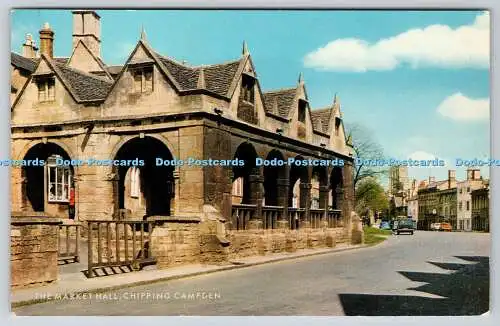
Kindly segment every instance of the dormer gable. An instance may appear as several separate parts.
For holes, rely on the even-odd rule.
[[[14,108],[28,86],[36,83],[39,87],[40,94],[36,98],[46,99],[45,101],[57,99],[58,95],[57,89],[58,81],[62,87],[61,89],[65,89],[76,103],[93,103],[102,102],[105,98],[112,84],[107,79],[93,75],[71,68],[48,57],[42,54],[35,70],[25,84],[19,95],[12,105],[12,110]],[[55,86],[55,93],[52,95],[52,86]]]
[[[93,54],[93,53],[82,40],[79,40],[73,50],[72,54],[67,62],[67,66],[74,69],[104,77],[108,78],[110,81],[114,81],[111,75],[110,75],[102,61]]]

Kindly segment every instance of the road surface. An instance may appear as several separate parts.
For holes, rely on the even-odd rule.
[[[81,297],[49,302],[16,308],[14,312],[18,315],[323,315],[464,315],[481,314],[488,311],[490,235],[475,233],[448,233],[419,231],[412,235],[392,236],[382,244],[369,248],[310,257],[215,273],[190,278],[159,283]]]

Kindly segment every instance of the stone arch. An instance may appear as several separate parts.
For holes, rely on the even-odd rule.
[[[71,165],[67,167],[61,166],[49,166],[49,158],[55,155],[59,156],[65,160],[75,159],[67,152],[67,146],[61,146],[60,142],[54,141],[47,142],[39,141],[32,141],[29,148],[25,147],[22,152],[21,160],[32,161],[39,160],[39,164],[33,166],[33,164],[22,166],[20,170],[21,186],[20,190],[21,206],[21,210],[26,211],[44,212],[51,215],[63,218],[69,218],[69,203],[71,188],[75,188],[73,183],[75,172],[75,167]],[[44,165],[40,164],[43,159]]]
[[[344,191],[343,188],[343,172],[342,168],[338,167],[334,167],[330,174],[330,191],[331,203],[332,209],[342,209]]]
[[[171,162],[175,159],[169,148],[165,143],[163,137],[159,138],[146,135],[142,137],[133,136],[124,138],[118,143],[121,147],[113,149],[112,160],[124,160],[131,163],[113,167],[114,178],[113,187],[115,215],[125,213],[130,219],[141,219],[148,216],[157,215],[169,216],[173,206],[172,202],[175,194],[175,181],[173,176],[176,166],[171,163],[157,165],[156,159],[161,158],[163,162]]]
[[[129,141],[135,138],[141,138],[140,135],[135,134],[137,135],[133,135],[121,136],[121,138],[113,147],[110,153],[109,157],[113,158],[115,157],[122,146]],[[159,134],[144,134],[144,137],[149,137],[154,138],[163,143],[169,151],[174,159],[176,157],[174,148],[173,146],[167,138]]]
[[[259,180],[252,180],[260,175],[260,169],[256,165],[257,152],[253,144],[247,141],[241,143],[236,149],[233,156],[234,159],[239,159],[245,161],[243,166],[232,166],[233,197],[241,197],[241,203],[246,204],[254,203],[257,194],[254,192],[257,190],[252,187],[252,183]],[[242,187],[241,192],[234,188],[236,182],[238,187]],[[237,202],[240,198],[235,198]],[[234,194],[236,190],[237,194]]]
[[[325,206],[327,205],[325,193],[328,188],[328,171],[327,167],[321,166],[312,166],[311,191],[311,208],[319,209],[319,208],[323,209],[328,207]]]
[[[279,166],[279,165],[271,166],[273,165],[269,165],[263,167],[264,185],[264,198],[266,206],[280,206],[282,203],[281,196],[285,195],[285,199],[287,194],[283,194],[282,187],[281,183],[287,179],[286,172],[286,165]],[[274,162],[285,161],[283,154],[278,149],[274,149],[269,152],[265,158],[268,161]]]
[[[299,166],[292,163],[292,166],[290,167],[289,184],[289,194],[288,203],[289,207],[293,207],[296,200],[297,202],[296,206],[300,208],[305,208],[306,204],[305,197],[301,193],[302,189],[302,185],[306,185],[310,183],[309,177],[308,166]],[[296,161],[302,160],[306,159],[302,156],[298,154],[295,158]]]
[[[36,139],[38,140],[33,140],[22,148],[18,155],[16,155],[14,159],[17,160],[22,160],[26,155],[30,149],[39,144],[53,143],[63,149],[68,155],[70,159],[76,159],[77,157],[76,155],[71,149],[68,145],[61,141],[56,139],[49,139],[45,142],[41,139]]]

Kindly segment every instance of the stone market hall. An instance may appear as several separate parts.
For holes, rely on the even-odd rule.
[[[11,187],[12,211],[28,215],[34,213],[83,222],[90,220],[143,220],[155,216],[198,217],[202,219],[215,215],[229,230],[289,228],[294,229],[327,222],[337,227],[348,227],[354,199],[352,144],[345,133],[339,98],[332,96],[332,105],[319,109],[311,108],[302,74],[286,88],[265,91],[245,42],[240,50],[235,48],[236,58],[222,63],[193,66],[157,52],[148,42],[145,31],[140,33],[138,42],[123,65],[108,65],[102,60],[100,18],[96,12],[87,10],[73,11],[72,49],[70,57],[57,57],[53,50],[58,35],[47,22],[39,32],[39,43],[30,34],[26,35],[21,54],[11,52],[11,160],[45,160],[46,166],[11,167]],[[255,158],[286,160],[290,158],[301,159],[343,160],[344,166],[256,166]],[[166,160],[208,159],[219,160],[244,159],[244,166],[155,166],[156,157]],[[101,166],[97,165],[63,166],[55,164],[58,159],[73,160],[144,160],[144,166]]]

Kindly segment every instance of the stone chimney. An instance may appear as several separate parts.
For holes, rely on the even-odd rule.
[[[50,29],[49,23],[45,23],[42,28],[39,32],[40,40],[40,50],[41,54],[43,54],[51,58],[53,58],[53,49],[54,37],[54,33],[51,28]]]
[[[468,169],[467,172],[467,180],[479,180],[480,178],[480,170],[478,169]]]
[[[475,169],[474,171],[473,169],[473,179],[475,180],[479,180],[480,178],[480,171],[479,169]]]
[[[448,189],[450,189],[454,187],[456,187],[456,171],[454,170],[448,170]]]
[[[95,11],[89,10],[76,10],[72,12],[73,14],[73,50],[81,39],[89,49],[96,57],[100,58],[101,50],[100,27],[100,17]]]
[[[432,183],[435,182],[435,177],[433,176],[429,176],[429,181],[428,179],[430,185]]]
[[[32,35],[28,33],[25,38],[25,42],[23,43],[22,50],[22,55],[27,58],[35,58],[37,54],[38,49],[34,40],[33,39]]]

